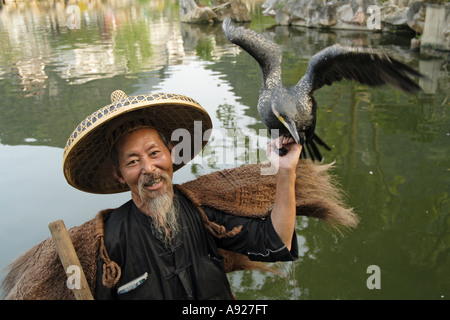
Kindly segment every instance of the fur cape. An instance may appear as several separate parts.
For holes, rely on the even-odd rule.
[[[225,228],[210,221],[202,210],[202,206],[211,206],[233,215],[261,218],[266,216],[274,202],[276,183],[276,175],[261,175],[262,164],[252,164],[233,169],[228,169],[208,174],[186,183],[175,186],[198,207],[208,229],[215,237],[231,236],[240,230],[225,230]],[[66,285],[67,276],[60,261],[52,240],[48,238],[32,248],[8,266],[8,272],[1,285],[5,299],[47,300],[74,299],[73,293]],[[296,200],[297,214],[324,220],[337,229],[356,227],[358,220],[352,209],[345,206],[342,193],[330,173],[332,164],[320,164],[307,160],[300,160],[297,168],[296,191]],[[120,268],[115,262],[110,260],[103,243],[103,220],[115,209],[107,209],[98,213],[95,218],[81,225],[68,230],[70,236],[87,279],[91,292],[95,291],[98,258],[102,260],[104,272],[103,284],[111,288],[120,279]],[[246,256],[220,249],[224,257],[226,272],[264,268],[262,263],[250,261]]]

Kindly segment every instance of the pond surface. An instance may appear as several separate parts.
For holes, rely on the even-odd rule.
[[[108,104],[111,92],[119,88],[130,95],[161,91],[184,94],[195,99],[210,113],[215,128],[210,146],[221,151],[226,159],[201,157],[176,173],[175,182],[184,182],[209,172],[250,162],[245,147],[235,147],[226,132],[237,130],[259,146],[266,142],[262,125],[256,107],[261,80],[259,67],[251,57],[228,42],[219,26],[180,24],[176,1],[129,1],[78,2],[80,18],[74,27],[63,3],[29,2],[5,5],[0,12],[0,251],[0,269],[22,253],[49,236],[48,223],[61,218],[69,228],[93,218],[98,210],[118,206],[131,197],[128,193],[104,196],[84,193],[69,186],[63,177],[62,164],[63,146],[76,125],[92,112]],[[285,85],[293,86],[305,71],[310,57],[322,48],[335,43],[378,47],[399,60],[428,75],[430,82],[420,82],[425,92],[408,96],[389,87],[371,88],[350,82],[342,82],[320,90],[314,94],[319,104],[317,132],[333,149],[324,153],[326,163],[335,161],[334,173],[347,195],[347,205],[354,207],[361,220],[359,227],[343,235],[335,234],[324,222],[298,217],[296,230],[300,248],[300,258],[296,262],[279,265],[282,275],[252,271],[236,272],[228,275],[237,299],[450,299],[450,218],[449,201],[450,149],[449,82],[448,63],[442,59],[422,57],[409,51],[409,36],[345,31],[322,32],[318,30],[276,26],[273,19],[262,16],[259,4],[250,4],[253,18],[249,26],[280,44],[283,52],[283,80]],[[380,289],[370,289],[371,266],[378,267]]]

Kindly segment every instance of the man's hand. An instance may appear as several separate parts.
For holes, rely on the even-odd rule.
[[[273,140],[269,145],[267,155],[272,165],[276,170],[277,176],[276,181],[277,183],[275,201],[271,215],[272,222],[275,230],[285,245],[290,251],[292,238],[295,227],[296,210],[295,191],[296,170],[301,152],[302,146],[295,143],[293,139],[282,136],[278,139]],[[284,146],[288,152],[283,156],[278,156],[278,150]]]
[[[301,152],[302,146],[296,143],[292,137],[281,136],[277,139],[275,139],[268,145],[267,156],[272,166],[275,170],[275,174],[279,170],[291,172],[295,172]],[[287,153],[281,157],[279,154],[279,150],[283,147],[286,149]]]

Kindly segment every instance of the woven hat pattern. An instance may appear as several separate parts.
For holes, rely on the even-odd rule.
[[[179,94],[157,93],[127,97],[122,91],[116,91],[111,95],[114,102],[98,110],[90,115],[77,126],[68,139],[64,151],[63,159],[64,174],[69,184],[83,191],[106,194],[127,191],[128,187],[119,183],[111,174],[110,144],[112,132],[127,122],[139,122],[143,125],[150,126],[158,129],[169,141],[174,130],[180,128],[188,130],[192,138],[194,137],[194,121],[200,121],[202,128],[202,134],[212,127],[211,119],[207,113],[195,100]],[[194,150],[195,143],[191,143],[191,159],[202,150]],[[174,165],[174,172],[182,167],[185,163]],[[207,142],[202,140],[202,149]],[[111,139],[116,140],[117,136]]]

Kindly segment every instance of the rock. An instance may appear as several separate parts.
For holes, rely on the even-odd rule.
[[[414,32],[422,35],[420,39],[412,39],[411,44],[411,49],[417,51],[420,46],[420,52],[433,55],[449,54],[450,50],[450,1],[440,1],[441,4],[429,4],[430,1],[408,0],[326,0],[319,1],[313,0],[267,0],[263,5],[265,15],[274,17],[280,25],[287,25],[316,28],[343,29],[351,30],[392,32],[405,31],[410,33]]]
[[[410,28],[414,30],[418,33],[423,33],[423,30],[425,21],[426,3],[422,1],[413,1],[409,6],[409,8],[407,14],[407,23]]]
[[[390,24],[396,26],[407,26],[407,15],[408,7],[399,7],[395,5],[389,5],[387,6],[383,6],[380,11],[381,13],[381,18],[382,22]]]
[[[378,1],[360,0],[355,0],[347,1],[339,0],[323,1],[301,0],[289,0],[285,1],[279,0],[267,0],[263,5],[264,10],[263,13],[273,17],[282,25],[291,25],[311,27],[324,27],[342,29],[360,29],[367,19],[367,17],[364,12],[370,4]]]
[[[276,13],[276,5],[277,5],[279,0],[266,0],[261,6],[264,10],[263,9],[263,14],[267,16],[275,17]]]
[[[353,10],[351,4],[343,4],[345,5],[341,5],[337,10],[337,14],[339,15],[340,19],[341,22],[346,23],[350,23],[350,24],[354,22],[355,14],[354,16]]]
[[[332,4],[327,6],[323,6],[322,9],[319,14],[319,24],[323,26],[329,27],[335,25],[337,22],[337,18],[336,11],[339,6],[338,4]]]
[[[380,0],[326,0],[322,1],[308,0],[267,0],[262,6],[264,9],[263,13],[275,18],[280,25],[294,25],[310,27],[324,27],[339,29],[351,29],[355,30],[368,29],[372,30],[375,28],[368,28],[367,22],[376,20],[377,29],[383,29],[384,24],[386,30],[407,28],[405,29],[410,29],[407,17],[411,0],[391,0],[387,2]],[[421,4],[415,4],[413,8],[419,8]],[[415,17],[412,15],[411,20]],[[375,18],[374,14],[378,14]]]
[[[286,6],[282,6],[281,10],[277,10],[277,13],[275,19],[278,21],[285,21],[289,25],[293,25],[311,27],[316,27],[320,26],[320,19],[319,14],[323,7],[321,3],[316,1],[302,0],[286,0]]]
[[[180,6],[179,10],[180,20],[186,23],[213,23],[222,22],[229,15],[234,21],[243,22],[251,21],[251,16],[245,4],[240,0],[231,0],[227,1],[221,0],[216,1],[217,5],[212,8],[207,6],[201,7],[196,4],[194,0],[180,0],[179,5]]]
[[[219,21],[223,21],[229,15],[234,21],[241,22],[246,22],[251,21],[251,16],[249,11],[244,3],[240,0],[234,0],[228,1],[220,0],[216,2],[216,6],[211,9],[217,14],[217,16]]]
[[[428,4],[429,1],[409,0],[324,0],[320,1],[312,0],[267,0],[263,5],[265,15],[274,17],[280,25],[291,25],[295,26],[353,30],[393,32],[404,31],[422,33],[421,42],[412,41],[411,48],[416,48],[420,44],[421,52],[424,47],[450,51],[450,2],[438,5]]]
[[[217,20],[217,16],[210,7],[200,7],[196,4],[194,0],[180,0],[179,7],[179,13],[181,21],[187,23],[212,23]]]

